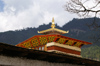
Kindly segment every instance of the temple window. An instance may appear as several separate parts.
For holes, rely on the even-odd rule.
[[[41,47],[39,47],[39,50],[41,50]]]
[[[42,50],[44,50],[44,46],[43,45]]]

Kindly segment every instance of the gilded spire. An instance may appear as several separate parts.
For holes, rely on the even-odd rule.
[[[51,28],[55,28],[54,17],[52,19],[52,23]]]

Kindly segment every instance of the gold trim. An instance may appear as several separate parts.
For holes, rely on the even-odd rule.
[[[52,19],[52,23],[51,28],[55,28],[54,17]]]
[[[69,31],[66,31],[55,28],[51,28],[46,30],[40,31],[37,32],[39,33],[43,33],[51,31],[56,31],[60,32],[64,34],[65,33],[69,33]]]

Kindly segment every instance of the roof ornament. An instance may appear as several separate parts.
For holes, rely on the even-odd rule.
[[[58,34],[60,35],[61,34],[69,33],[69,30],[67,31],[62,30],[55,28],[54,18],[53,16],[52,21],[51,28],[49,29],[44,30],[40,31],[38,31],[38,33],[45,34],[46,35],[55,34],[59,35]]]
[[[52,19],[52,23],[51,28],[55,28],[54,17]]]

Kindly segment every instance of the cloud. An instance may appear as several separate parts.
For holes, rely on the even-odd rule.
[[[64,25],[67,22],[73,18],[73,15],[68,13],[64,10],[64,5],[66,4],[66,0],[3,0],[4,4],[5,4],[4,7],[4,11],[2,12],[0,12],[0,32],[11,30],[22,29],[22,28],[31,27],[37,27],[42,24],[44,23],[47,24],[52,21],[52,17],[56,18],[55,19],[55,23],[56,23],[60,26]]]

